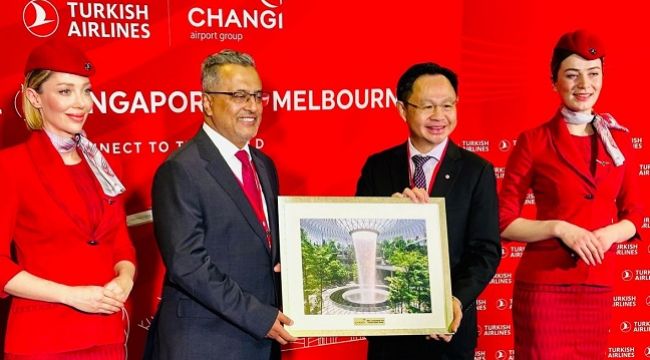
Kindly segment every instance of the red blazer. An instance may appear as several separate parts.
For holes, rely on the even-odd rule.
[[[114,266],[118,261],[125,260],[135,262],[135,254],[127,232],[121,197],[106,197],[97,183],[103,198],[103,215],[97,228],[93,233],[83,197],[78,191],[68,170],[44,131],[35,131],[26,143],[0,151],[0,250],[0,298],[9,296],[4,291],[6,283],[21,270],[52,281],[68,285],[95,285],[102,286],[115,277]],[[17,297],[12,302],[7,327],[5,352],[19,354],[53,353],[86,348],[96,345],[120,343],[124,341],[123,326],[120,312],[109,316],[83,313],[65,305],[24,299]],[[17,262],[11,259],[10,244],[15,243]],[[97,244],[91,245],[90,240],[95,240]]]
[[[501,232],[520,215],[527,194],[530,188],[535,196],[538,220],[561,219],[591,231],[624,219],[631,220],[639,230],[642,224],[642,201],[637,180],[637,168],[629,135],[622,131],[611,129],[612,136],[626,158],[625,163],[616,167],[601,141],[597,142],[597,165],[595,175],[592,175],[572,139],[562,116],[559,112],[552,120],[538,127],[521,134],[507,164],[500,194],[500,226]],[[516,273],[516,280],[530,283],[612,285],[614,280],[615,245],[608,252],[602,265],[588,266],[556,237],[546,240],[528,244]]]

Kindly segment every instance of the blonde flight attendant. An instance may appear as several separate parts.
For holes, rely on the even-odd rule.
[[[49,40],[33,49],[27,61],[23,91],[23,107],[26,123],[32,134],[25,143],[0,151],[0,297],[13,297],[8,319],[5,346],[5,360],[45,359],[125,359],[123,307],[133,285],[135,254],[127,232],[122,202],[124,187],[105,158],[87,138],[83,128],[92,107],[90,77],[95,72],[92,64],[80,50],[63,40]],[[16,249],[12,258],[11,245]]]

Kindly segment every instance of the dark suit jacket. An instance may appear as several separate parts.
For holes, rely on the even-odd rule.
[[[445,197],[452,286],[452,293],[462,302],[464,312],[461,327],[448,347],[435,341],[423,341],[424,337],[378,337],[370,339],[370,354],[376,353],[372,347],[383,342],[392,344],[381,350],[383,356],[370,356],[374,358],[419,358],[436,359],[434,352],[446,351],[444,347],[456,348],[473,355],[477,334],[475,300],[492,278],[500,261],[501,251],[498,223],[498,212],[496,183],[493,166],[488,162],[477,155],[458,147],[449,139],[448,147],[437,174],[430,196]],[[407,151],[408,142],[371,156],[364,166],[357,187],[357,196],[389,196],[396,192],[402,192],[409,184],[409,165]],[[415,350],[412,357],[405,357],[404,351],[409,347]],[[408,343],[413,341],[422,342],[423,348]],[[443,349],[429,349],[434,342],[437,348],[441,344]],[[395,351],[395,356],[390,356],[391,350]],[[460,355],[452,358],[464,358]]]
[[[255,149],[250,149],[265,197],[272,236],[272,250],[267,248],[265,233],[236,178],[216,147],[202,129],[195,137],[163,163],[155,175],[153,187],[153,209],[155,233],[167,271],[161,302],[149,343],[152,359],[270,359],[272,342],[264,337],[273,324],[278,314],[278,282],[272,266],[279,261],[278,248],[277,198],[278,188],[277,174],[272,160]]]

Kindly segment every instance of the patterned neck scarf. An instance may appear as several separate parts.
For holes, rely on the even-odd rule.
[[[124,192],[125,188],[117,177],[104,157],[95,144],[88,140],[84,131],[71,138],[62,137],[45,130],[45,132],[58,152],[62,154],[69,153],[79,148],[96,178],[99,182],[105,194],[112,197],[116,196]]]
[[[609,113],[595,114],[587,114],[574,112],[565,107],[562,107],[561,112],[566,122],[573,125],[586,124],[591,122],[602,141],[608,154],[611,156],[616,166],[620,166],[624,163],[625,159],[624,155],[622,154],[611,134],[610,129],[615,129],[627,132],[629,132],[629,130],[618,123]]]

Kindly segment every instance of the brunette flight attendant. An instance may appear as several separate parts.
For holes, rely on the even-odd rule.
[[[24,117],[31,134],[25,143],[0,151],[0,286],[0,297],[12,296],[5,343],[5,359],[125,359],[125,325],[123,306],[132,288],[135,269],[133,248],[127,233],[121,195],[125,189],[104,157],[86,137],[83,127],[92,108],[90,78],[94,71],[92,64],[79,49],[61,40],[50,40],[32,50],[27,61],[22,91]],[[10,249],[13,242],[15,258]]]
[[[610,115],[593,111],[602,88],[604,49],[596,35],[580,30],[562,35],[554,50],[551,65],[553,85],[561,100],[560,108],[550,121],[521,134],[507,165],[500,195],[500,224],[503,238],[528,243],[516,273],[513,300],[513,316],[515,335],[515,352],[518,359],[606,359],[608,329],[611,316],[612,286],[616,276],[614,269],[616,244],[636,237],[642,221],[641,203],[629,132]],[[537,214],[534,220],[521,217],[521,210],[530,188],[535,197]]]

